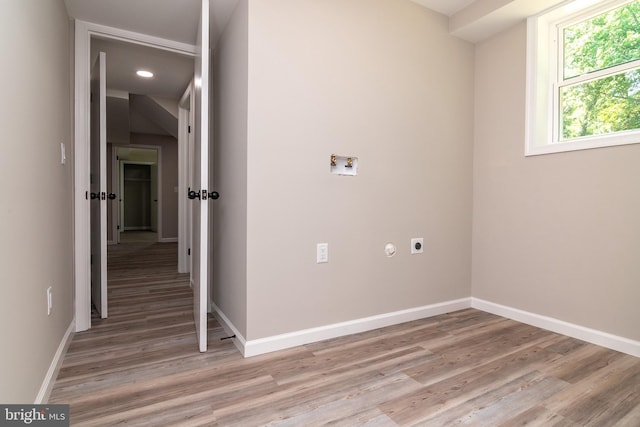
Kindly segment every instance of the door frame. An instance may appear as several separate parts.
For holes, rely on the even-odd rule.
[[[156,179],[157,189],[157,202],[156,206],[157,226],[157,230],[158,242],[173,242],[176,240],[164,238],[162,223],[163,200],[162,191],[163,180],[162,155],[162,146],[130,144],[125,146],[121,145],[113,145],[112,156],[113,154],[112,169],[112,173],[113,187],[118,189],[117,199],[118,203],[116,217],[117,224],[121,225],[120,229],[116,231],[116,224],[113,224],[114,231],[119,233],[124,231],[122,215],[122,210],[119,200],[124,197],[121,186],[122,178],[122,171],[120,165],[122,163],[133,164],[156,165],[157,169]],[[131,160],[120,160],[118,154],[119,148],[138,148],[146,150],[152,150],[156,152],[156,163]],[[118,235],[118,243],[121,241]]]
[[[187,201],[187,191],[191,184],[191,169],[192,167],[189,154],[193,144],[194,132],[189,131],[194,126],[192,113],[195,111],[195,102],[193,82],[192,80],[179,102],[178,133],[178,158],[179,162],[178,169],[178,256],[178,273],[189,273],[191,270],[190,258],[188,251],[191,245],[191,214],[190,205]]]
[[[90,137],[90,101],[91,37],[111,39],[137,44],[174,52],[195,58],[197,51],[196,46],[112,27],[76,20],[74,39],[74,91],[75,95],[74,116],[74,147],[73,151],[74,175],[74,246],[75,332],[91,329],[91,277],[90,254],[90,208],[88,194],[90,187],[90,150],[89,145]]]
[[[99,51],[96,59],[91,63],[90,74],[90,92],[92,97],[89,122],[91,127],[89,144],[90,150],[90,173],[93,177],[90,187],[93,195],[99,196],[90,203],[90,218],[91,276],[91,299],[101,318],[105,320],[108,316],[107,285],[107,203],[106,192],[107,188],[106,151],[107,146],[106,111],[106,54]],[[97,152],[91,151],[97,148]]]

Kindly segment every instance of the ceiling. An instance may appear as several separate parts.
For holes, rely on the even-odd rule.
[[[82,0],[65,0],[68,13],[73,18],[80,20],[141,33],[189,44],[195,44],[200,10],[200,0]]]
[[[75,19],[127,30],[188,44],[195,45],[200,14],[201,0],[64,0],[69,16]],[[236,5],[238,0],[210,0],[210,20],[213,39],[215,41],[224,28]]]
[[[70,18],[149,35],[186,44],[195,45],[199,18],[201,0],[64,0]],[[177,98],[181,97],[192,77],[194,64],[193,58],[153,48],[112,40],[92,38],[92,58],[96,58],[98,50],[107,53],[107,85],[109,89],[144,95]],[[210,18],[212,38],[214,44],[222,31],[235,7],[237,0],[210,0],[211,8]],[[152,79],[144,80],[134,75],[137,69],[146,69],[155,73]]]
[[[72,18],[150,35],[189,44],[195,45],[201,0],[65,0],[68,13]],[[211,9],[210,18],[214,41],[219,36],[235,7],[238,0],[210,0]],[[426,7],[449,16],[478,0],[411,0]]]
[[[92,52],[91,58],[96,58],[99,52],[106,52],[107,76],[107,89],[116,90],[136,94],[177,99],[181,97],[193,77],[194,67],[194,61],[192,57],[140,45],[132,44],[114,40],[92,38],[91,46]],[[136,71],[142,69],[154,72],[154,77],[146,79],[137,76]]]
[[[80,20],[136,32],[188,44],[195,45],[200,11],[201,0],[64,0],[70,17]],[[92,58],[98,49],[107,53],[108,88],[133,93],[175,98],[180,98],[193,74],[193,62],[191,58],[147,47],[139,46],[116,41],[92,39]],[[213,44],[217,39],[237,4],[237,0],[210,0],[210,18]],[[416,3],[446,15],[450,16],[478,0],[411,0]],[[155,73],[154,78],[145,81],[135,76],[135,69],[146,68]]]

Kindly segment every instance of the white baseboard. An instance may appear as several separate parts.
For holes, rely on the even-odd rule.
[[[244,337],[227,317],[219,308],[215,303],[211,302],[211,305],[216,316],[218,320],[221,325],[230,336],[235,334],[235,338],[232,340],[240,352],[244,355],[245,351],[245,346],[246,340]]]
[[[37,404],[46,404],[50,396],[54,384],[61,366],[68,347],[71,342],[75,328],[75,317],[71,322],[60,343],[43,381],[34,403]]]
[[[471,307],[537,327],[568,336],[638,357],[640,357],[640,342],[567,322],[553,318],[494,303],[476,298],[471,298]]]
[[[163,243],[176,243],[178,242],[178,238],[176,237],[172,238],[158,238],[158,242]]]
[[[215,312],[226,331],[232,335],[236,335],[234,342],[239,351],[246,357],[254,356],[323,340],[371,330],[460,310],[470,307],[581,340],[635,356],[640,358],[640,342],[549,317],[494,303],[476,298],[465,298],[456,300],[379,315],[263,338],[247,341],[232,323],[217,306],[213,304]]]
[[[304,330],[258,339],[243,342],[243,353],[245,357],[249,357],[297,346],[328,339],[376,329],[384,327],[465,309],[470,307],[470,297],[456,300],[383,314]]]

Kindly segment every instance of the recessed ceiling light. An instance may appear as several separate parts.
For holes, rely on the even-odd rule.
[[[140,70],[136,71],[136,73],[138,76],[146,78],[150,78],[154,76],[154,75],[152,72],[144,70]]]

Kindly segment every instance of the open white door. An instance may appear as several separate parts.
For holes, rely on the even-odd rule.
[[[209,0],[202,0],[201,17],[198,30],[194,81],[195,85],[195,115],[194,163],[193,167],[194,187],[189,195],[192,205],[193,218],[192,223],[192,244],[191,248],[192,262],[191,279],[194,298],[194,317],[199,348],[199,352],[205,352],[207,348],[208,264],[208,197],[207,188],[208,183],[209,135],[209,68],[210,64],[209,41]]]
[[[107,207],[106,186],[106,54],[101,52],[92,68],[91,75],[91,119],[90,123],[91,135],[90,158],[90,189],[91,217],[90,221],[91,227],[91,298],[102,319],[108,317],[107,302],[107,231],[106,211]]]
[[[192,81],[179,102],[179,117],[178,125],[179,129],[178,146],[178,183],[179,191],[178,222],[179,226],[178,231],[178,273],[187,273],[191,271],[191,258],[190,254],[191,242],[191,223],[192,217],[191,210],[192,204],[187,197],[187,191],[193,187],[191,172],[193,165],[193,156],[191,155],[193,146],[193,134],[190,130],[194,128],[192,120],[193,100],[192,92],[193,90],[193,81]]]

